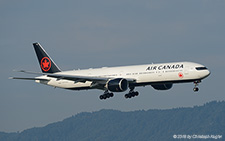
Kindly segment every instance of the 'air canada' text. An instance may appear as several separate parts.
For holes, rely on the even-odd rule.
[[[154,66],[150,66],[146,69],[147,71],[154,70],[161,70],[174,69],[179,69],[184,68],[184,65],[182,64],[167,64],[169,65],[164,65]]]

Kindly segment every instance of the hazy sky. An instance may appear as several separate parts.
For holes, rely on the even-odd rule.
[[[0,74],[0,131],[11,132],[24,130],[33,127],[43,126],[53,122],[59,121],[81,112],[92,111],[96,111],[102,109],[115,109],[125,111],[156,109],[165,109],[177,107],[182,107],[198,105],[214,100],[225,100],[225,89],[224,85],[225,79],[225,15],[225,1],[195,0],[182,1],[178,0],[151,0],[115,0],[111,1],[105,0],[68,0],[64,1],[58,0],[51,1],[43,0],[2,0],[0,3],[0,61],[1,65]],[[8,77],[15,76],[33,77],[34,76],[11,71],[21,69],[38,72],[40,71],[37,59],[32,46],[32,42],[40,42],[45,49],[62,70],[77,69],[140,64],[144,64],[177,61],[191,61],[203,64],[209,68],[212,74],[200,84],[200,90],[197,94],[192,91],[194,86],[192,83],[184,84],[176,84],[170,91],[156,91],[152,87],[136,88],[140,93],[140,96],[130,99],[124,99],[124,93],[116,93],[114,97],[103,101],[98,98],[104,92],[99,90],[85,91],[72,91],[60,89],[38,84],[32,81],[9,80]]]

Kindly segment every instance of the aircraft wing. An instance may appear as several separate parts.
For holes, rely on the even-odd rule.
[[[24,73],[33,74],[40,74],[45,75],[49,77],[60,79],[62,79],[74,81],[78,82],[93,81],[106,81],[110,79],[110,78],[95,77],[89,76],[83,76],[73,75],[57,74],[51,73],[53,74],[45,73],[41,73],[29,71],[22,70],[16,71],[18,70],[13,70],[15,71]],[[39,78],[24,78],[14,77],[10,77],[10,79],[17,79],[32,80],[43,80],[45,79]],[[47,78],[46,80],[48,80]]]
[[[60,79],[64,79],[73,81],[78,82],[84,82],[88,81],[97,82],[106,82],[111,79],[115,79],[110,77],[105,77],[89,76],[72,75],[58,74],[47,74],[48,77],[51,77]],[[134,79],[125,79],[129,82],[133,82],[136,80]]]
[[[15,77],[9,77],[9,79],[16,79],[29,80],[40,80],[49,81],[49,79],[35,78],[29,78]]]
[[[21,71],[17,71],[19,72],[31,74],[39,74],[46,75],[48,77],[56,78],[60,80],[61,79],[73,81],[78,82],[83,82],[83,83],[87,81],[89,81],[100,84],[105,84],[108,80],[112,79],[116,79],[115,78],[109,77],[91,76],[87,76],[73,75],[62,74],[54,73],[42,73],[27,71],[23,70],[19,70]],[[11,79],[15,79],[32,80],[41,80],[48,81],[51,79],[39,78],[27,78],[13,77],[9,78]],[[125,79],[130,83],[132,83],[136,81],[136,79],[128,78],[123,78]]]

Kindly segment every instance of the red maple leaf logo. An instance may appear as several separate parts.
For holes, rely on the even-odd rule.
[[[184,76],[182,72],[181,72],[177,74],[179,75],[178,76],[181,78],[185,77]]]
[[[43,71],[48,71],[51,67],[51,62],[49,58],[47,57],[43,57],[41,61],[41,67]]]

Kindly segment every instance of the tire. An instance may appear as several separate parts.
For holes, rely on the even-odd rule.
[[[197,88],[196,86],[193,90],[195,91],[193,92],[198,92],[199,90],[198,86]]]
[[[135,92],[135,96],[138,96],[139,94],[139,92]]]
[[[105,98],[103,97],[105,96],[101,95],[99,97],[101,100]]]

